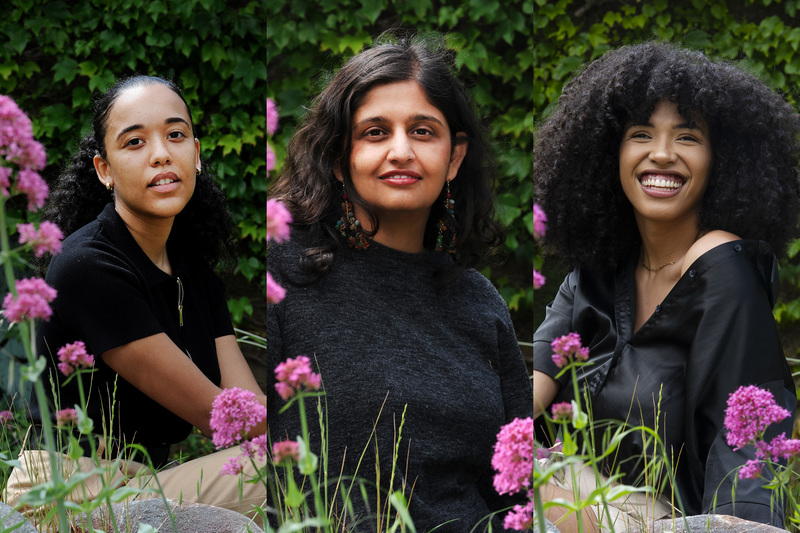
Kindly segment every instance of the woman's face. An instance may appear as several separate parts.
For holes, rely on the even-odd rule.
[[[712,154],[708,126],[701,116],[690,122],[679,115],[677,104],[662,99],[657,105],[646,124],[631,124],[624,133],[619,154],[621,184],[626,196],[633,206],[637,220],[669,222],[697,219],[712,163]]]
[[[143,221],[175,217],[186,206],[195,188],[196,169],[200,168],[199,153],[199,141],[193,137],[190,117],[183,100],[166,85],[153,84],[130,88],[120,93],[109,111],[105,141],[106,159],[95,155],[94,164],[99,178],[104,185],[111,184],[114,188],[116,209],[127,223],[129,215]]]
[[[466,153],[467,145],[466,139],[452,147],[450,128],[442,112],[431,103],[417,82],[407,81],[378,86],[369,91],[353,116],[350,162],[350,173],[353,184],[360,196],[373,207],[380,223],[395,217],[418,216],[424,223],[446,182],[454,178]],[[355,213],[364,222],[363,214]],[[342,181],[341,174],[337,172],[337,178]]]

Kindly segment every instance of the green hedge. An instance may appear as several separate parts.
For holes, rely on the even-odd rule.
[[[323,88],[326,76],[385,30],[398,27],[424,32],[435,31],[446,33],[448,46],[457,53],[456,61],[461,77],[470,87],[482,115],[489,123],[502,178],[497,204],[509,228],[506,252],[508,259],[502,267],[486,271],[511,307],[520,338],[528,339],[531,335],[533,297],[531,274],[533,252],[532,221],[532,139],[533,117],[532,95],[533,65],[531,23],[533,0],[462,0],[443,2],[424,0],[397,1],[379,0],[297,0],[292,2],[267,2],[267,95],[275,100],[280,109],[280,126],[271,143],[277,155],[278,169],[285,158],[285,148],[293,129],[309,100]]]
[[[577,68],[612,48],[652,38],[666,39],[699,49],[714,57],[736,61],[782,93],[797,108],[800,82],[800,1],[752,0],[712,0],[632,2],[613,0],[602,2],[535,0],[534,31],[534,100],[537,117],[542,117],[548,107],[556,102],[563,85]],[[790,247],[790,259],[782,262],[781,275],[785,289],[775,311],[776,319],[783,325],[800,319],[800,242]],[[546,261],[543,268],[549,284],[536,295],[535,324],[543,319],[543,308],[549,302],[564,274],[553,261]],[[538,253],[535,262],[538,269],[542,267],[542,258]]]
[[[241,234],[240,272],[248,281],[265,288],[266,204],[265,86],[266,76],[263,2],[259,0],[71,0],[67,1],[19,0],[4,3],[0,20],[0,93],[12,96],[33,121],[35,136],[47,149],[48,166],[42,174],[51,184],[68,158],[90,120],[90,97],[123,75],[154,74],[174,79],[182,88],[193,111],[203,155],[215,169]],[[234,315],[239,317],[248,304],[243,300],[231,304]]]

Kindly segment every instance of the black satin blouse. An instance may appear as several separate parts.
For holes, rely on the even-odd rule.
[[[783,527],[783,508],[777,501],[770,506],[771,491],[761,488],[762,480],[735,480],[735,506],[731,493],[736,468],[755,456],[750,446],[735,453],[726,443],[723,422],[728,395],[742,385],[756,385],[772,392],[778,404],[794,414],[796,404],[795,387],[781,347],[772,310],[778,291],[778,264],[767,243],[747,239],[719,245],[696,260],[640,329],[634,333],[635,307],[634,257],[615,273],[600,275],[578,268],[567,276],[554,301],[548,305],[546,318],[534,335],[534,369],[555,377],[560,369],[552,363],[550,341],[569,332],[577,332],[590,351],[591,366],[584,367],[580,380],[591,392],[593,420],[627,420],[630,425],[654,426],[659,405],[658,430],[669,454],[677,458],[676,483],[687,516],[705,513],[726,514]],[[617,464],[626,475],[624,482],[641,484],[639,460],[643,451],[641,434],[627,439],[620,449]],[[570,401],[573,396],[573,386],[563,386],[570,376],[559,377],[562,386],[554,401]],[[769,429],[770,435],[784,432],[791,437],[792,421],[790,417]]]

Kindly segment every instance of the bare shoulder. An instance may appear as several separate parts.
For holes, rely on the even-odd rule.
[[[712,230],[701,237],[690,247],[684,259],[681,271],[681,275],[701,256],[710,250],[725,243],[742,239],[738,236],[729,232],[721,230]]]

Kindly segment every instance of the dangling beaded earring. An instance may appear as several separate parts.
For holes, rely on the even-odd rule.
[[[345,190],[343,187],[342,200],[341,206],[344,212],[343,216],[336,224],[336,228],[351,248],[362,250],[369,248],[369,241],[361,232],[361,222],[355,218],[353,206],[349,200]]]
[[[438,231],[437,233],[435,251],[444,251],[450,254],[454,254],[456,250],[455,213],[454,208],[455,202],[452,198],[449,184],[451,183],[447,180],[446,190],[446,194],[444,202],[445,211],[440,218],[437,224]],[[445,219],[449,216],[451,222],[449,228]],[[445,245],[445,232],[449,232],[449,236]]]

